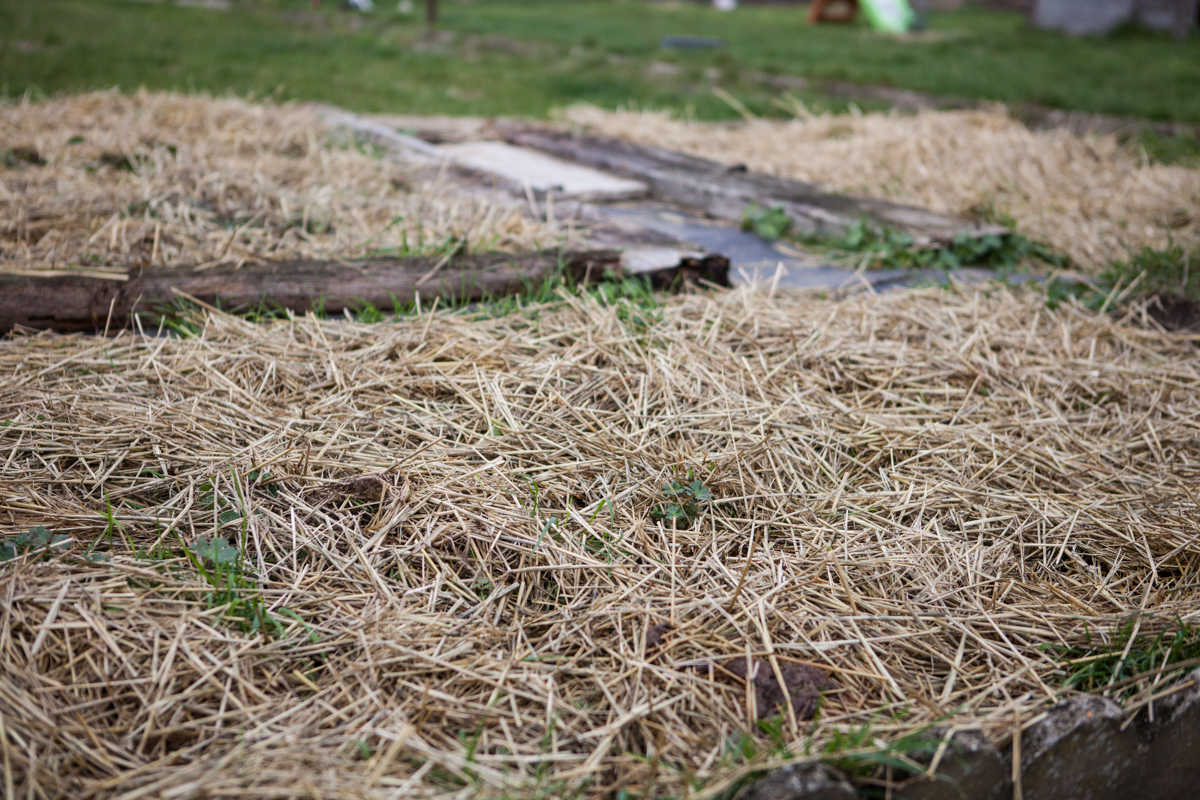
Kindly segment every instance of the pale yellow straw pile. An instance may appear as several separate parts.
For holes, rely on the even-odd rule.
[[[439,182],[416,182],[408,169],[356,147],[330,144],[315,110],[290,105],[254,104],[240,99],[141,92],[131,97],[112,91],[51,100],[0,105],[0,150],[8,165],[0,164],[0,271],[63,269],[126,269],[131,266],[197,266],[291,258],[355,258],[381,249],[394,254],[435,251],[453,237],[466,239],[469,250],[525,251],[560,242],[560,232],[486,200],[453,193]]]

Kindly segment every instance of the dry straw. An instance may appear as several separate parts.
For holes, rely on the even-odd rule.
[[[358,148],[324,142],[318,113],[305,107],[252,104],[242,100],[143,92],[129,98],[113,90],[35,103],[23,101],[0,106],[0,151],[8,163],[0,166],[0,272],[74,268],[123,270],[138,265],[199,267],[286,258],[352,258],[383,250],[398,254],[435,251],[453,239],[465,238],[471,249],[525,251],[558,243],[562,233],[484,198],[453,193],[440,183],[416,183],[410,170]]]
[[[1066,252],[1084,271],[1095,271],[1127,256],[1130,248],[1200,241],[1200,169],[1148,163],[1144,152],[1120,145],[1114,135],[1080,136],[1065,130],[1031,131],[1000,108],[974,111],[813,115],[797,101],[787,105],[797,116],[791,122],[756,120],[734,124],[697,123],[674,118],[666,112],[609,112],[588,105],[567,109],[566,120],[603,133],[729,163],[742,163],[756,171],[820,184],[830,189],[906,203],[945,213],[975,216],[987,213],[1012,215],[1018,231]]]
[[[1200,369],[1195,338],[1160,332],[1143,318],[1116,321],[1071,307],[1047,310],[1041,295],[959,289],[833,300],[736,292],[607,305],[576,296],[498,319],[435,311],[375,325],[301,317],[257,325],[223,314],[195,318],[190,338],[124,332],[114,337],[15,336],[0,343],[0,553],[37,525],[67,540],[0,563],[0,753],[7,796],[76,798],[518,796],[630,793],[715,798],[751,772],[787,760],[817,759],[836,734],[869,730],[862,748],[943,722],[979,728],[998,741],[1058,697],[1068,667],[1042,647],[1102,641],[1130,619],[1144,637],[1196,619],[1200,465]],[[202,98],[105,94],[2,107],[4,268],[197,264],[299,255],[345,256],[453,236],[520,250],[561,235],[485,203],[414,185],[397,165],[319,142],[308,111]],[[804,720],[809,696],[796,694],[764,732],[763,685],[745,686],[746,660],[786,680],[814,665],[830,677],[817,723]],[[698,481],[712,496],[672,522],[670,482]],[[1170,671],[1133,682],[1135,705],[1162,689]]]
[[[1199,617],[1200,341],[1068,307],[1048,311],[1039,295],[958,288],[833,300],[742,291],[674,297],[660,307],[573,298],[495,319],[438,311],[373,325],[302,317],[258,325],[225,315],[198,317],[195,337],[19,335],[0,344],[0,517],[6,537],[39,525],[70,538],[65,554],[26,553],[0,566],[0,746],[9,796],[36,798],[534,796],[609,795],[715,797],[756,768],[819,757],[836,732],[870,731],[862,747],[944,720],[1001,739],[1058,697],[1065,666],[1040,646],[1077,644],[1135,618],[1143,636]],[[773,736],[751,724],[753,693],[719,665],[751,655],[778,673],[816,664],[832,678],[816,725],[789,708]],[[241,583],[222,595],[205,580],[196,551],[217,534],[240,551]],[[713,493],[692,520],[663,521],[664,482],[697,480]],[[1142,679],[1139,697],[1162,689],[1169,675]]]

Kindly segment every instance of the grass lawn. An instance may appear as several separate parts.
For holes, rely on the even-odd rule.
[[[766,79],[773,74],[851,81],[1008,102],[1033,102],[1069,109],[1171,120],[1200,121],[1200,36],[1179,43],[1164,35],[1130,29],[1103,39],[1072,40],[1053,33],[1026,31],[1021,15],[969,10],[931,14],[929,31],[907,41],[878,35],[864,25],[810,27],[797,7],[746,7],[728,15],[702,5],[584,0],[443,0],[439,29],[430,34],[416,16],[402,16],[385,0],[369,15],[337,10],[333,0],[314,12],[305,0],[237,0],[229,11],[122,0],[6,0],[0,7],[0,83],[5,94],[77,92],[107,86],[200,90],[330,102],[358,111],[543,116],[556,107],[583,100],[610,107],[629,103],[686,110],[705,120],[734,117],[735,111],[712,93],[714,85],[726,89],[757,113],[769,113],[782,90]],[[720,50],[668,51],[660,48],[661,37],[675,34],[723,37],[727,46]],[[836,106],[817,95],[798,92],[807,101]]]

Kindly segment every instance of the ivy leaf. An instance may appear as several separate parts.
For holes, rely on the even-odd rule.
[[[0,562],[6,562],[14,559],[19,555],[31,550],[55,549],[60,551],[70,543],[70,536],[48,532],[44,526],[35,526],[27,532],[0,541]]]
[[[48,547],[57,549],[62,547],[70,541],[70,537],[60,534],[53,534],[47,531],[44,526],[38,526],[29,530],[29,536],[31,543],[39,548],[43,548]]]
[[[781,238],[792,227],[792,220],[782,205],[771,207],[765,207],[753,202],[743,213],[742,230],[753,231],[765,239],[774,240]]]
[[[667,504],[656,509],[658,516],[663,519],[670,520],[682,519],[686,520],[688,516],[686,508],[679,504]]]
[[[663,491],[668,494],[675,495],[681,494],[685,491],[685,487],[677,480],[673,480],[663,485]]]
[[[205,538],[197,539],[193,546],[193,551],[205,561],[215,565],[231,564],[236,562],[240,554],[237,548],[230,545],[228,541],[220,537],[211,539]]]

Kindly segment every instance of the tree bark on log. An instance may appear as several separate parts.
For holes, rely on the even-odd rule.
[[[157,313],[174,300],[189,298],[228,310],[263,308],[303,313],[318,308],[328,313],[362,309],[368,304],[382,310],[412,304],[419,295],[424,305],[436,299],[459,302],[513,294],[540,284],[563,269],[577,283],[600,281],[608,274],[622,272],[619,252],[599,250],[563,253],[457,255],[451,258],[417,257],[347,262],[296,260],[197,271],[184,268],[131,270],[128,274],[99,277],[94,273],[39,275],[35,273],[0,274],[0,334],[18,327],[70,331],[115,330],[127,324],[135,312]],[[683,279],[704,278],[724,284],[729,262],[718,255],[699,260],[689,259],[677,267],[647,274],[658,288]]]
[[[740,222],[746,209],[753,203],[768,207],[781,206],[791,218],[798,231],[808,234],[841,235],[854,223],[866,217],[877,224],[906,231],[920,243],[950,243],[959,235],[977,236],[1008,233],[1003,226],[978,223],[917,208],[876,200],[826,192],[812,184],[748,172],[744,166],[734,167],[656,147],[639,145],[607,137],[572,135],[519,124],[498,124],[495,131],[509,143],[539,150],[562,159],[649,183],[653,199],[701,210],[712,217]]]

